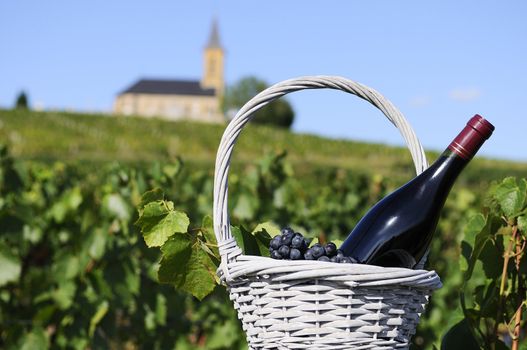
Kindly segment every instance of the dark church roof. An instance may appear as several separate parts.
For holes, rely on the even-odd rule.
[[[141,79],[120,94],[131,93],[154,94],[163,94],[168,95],[172,94],[179,95],[208,96],[215,96],[215,90],[212,88],[202,88],[199,81],[177,80],[147,79]]]

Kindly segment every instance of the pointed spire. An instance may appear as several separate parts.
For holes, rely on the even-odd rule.
[[[207,49],[212,48],[222,48],[219,37],[218,25],[215,17],[212,22],[212,26],[210,34],[208,43],[206,47]]]

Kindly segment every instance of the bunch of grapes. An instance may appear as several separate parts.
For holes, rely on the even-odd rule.
[[[308,242],[301,233],[295,233],[291,228],[287,227],[281,230],[281,234],[273,238],[270,243],[270,255],[272,259],[309,260],[315,260],[342,263],[356,263],[357,261],[353,258],[344,256],[343,252],[332,242],[322,245],[318,243],[314,244],[312,247],[308,248]]]

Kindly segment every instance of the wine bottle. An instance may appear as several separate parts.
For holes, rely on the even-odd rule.
[[[343,243],[341,247],[345,255],[353,258],[362,263],[390,267],[397,267],[414,268],[426,252],[431,241],[439,219],[440,212],[443,207],[449,192],[460,173],[486,140],[490,137],[494,129],[493,125],[479,115],[475,115],[441,155],[429,168],[409,182],[393,192],[374,205],[359,222]]]

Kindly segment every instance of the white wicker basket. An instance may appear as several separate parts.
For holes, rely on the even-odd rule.
[[[218,150],[215,168],[214,191],[214,228],[220,249],[221,263],[218,273],[226,284],[246,335],[250,349],[406,349],[432,292],[441,286],[440,279],[434,271],[388,268],[357,264],[339,264],[330,262],[275,260],[264,257],[243,255],[231,233],[228,211],[228,171],[234,144],[242,129],[256,111],[270,102],[288,93],[304,89],[330,88],[344,91],[356,95],[377,107],[400,131],[408,146],[418,174],[428,167],[422,147],[412,129],[399,111],[375,90],[344,78],[331,76],[314,76],[297,78],[281,82],[265,90],[246,103],[229,124],[224,133]]]

